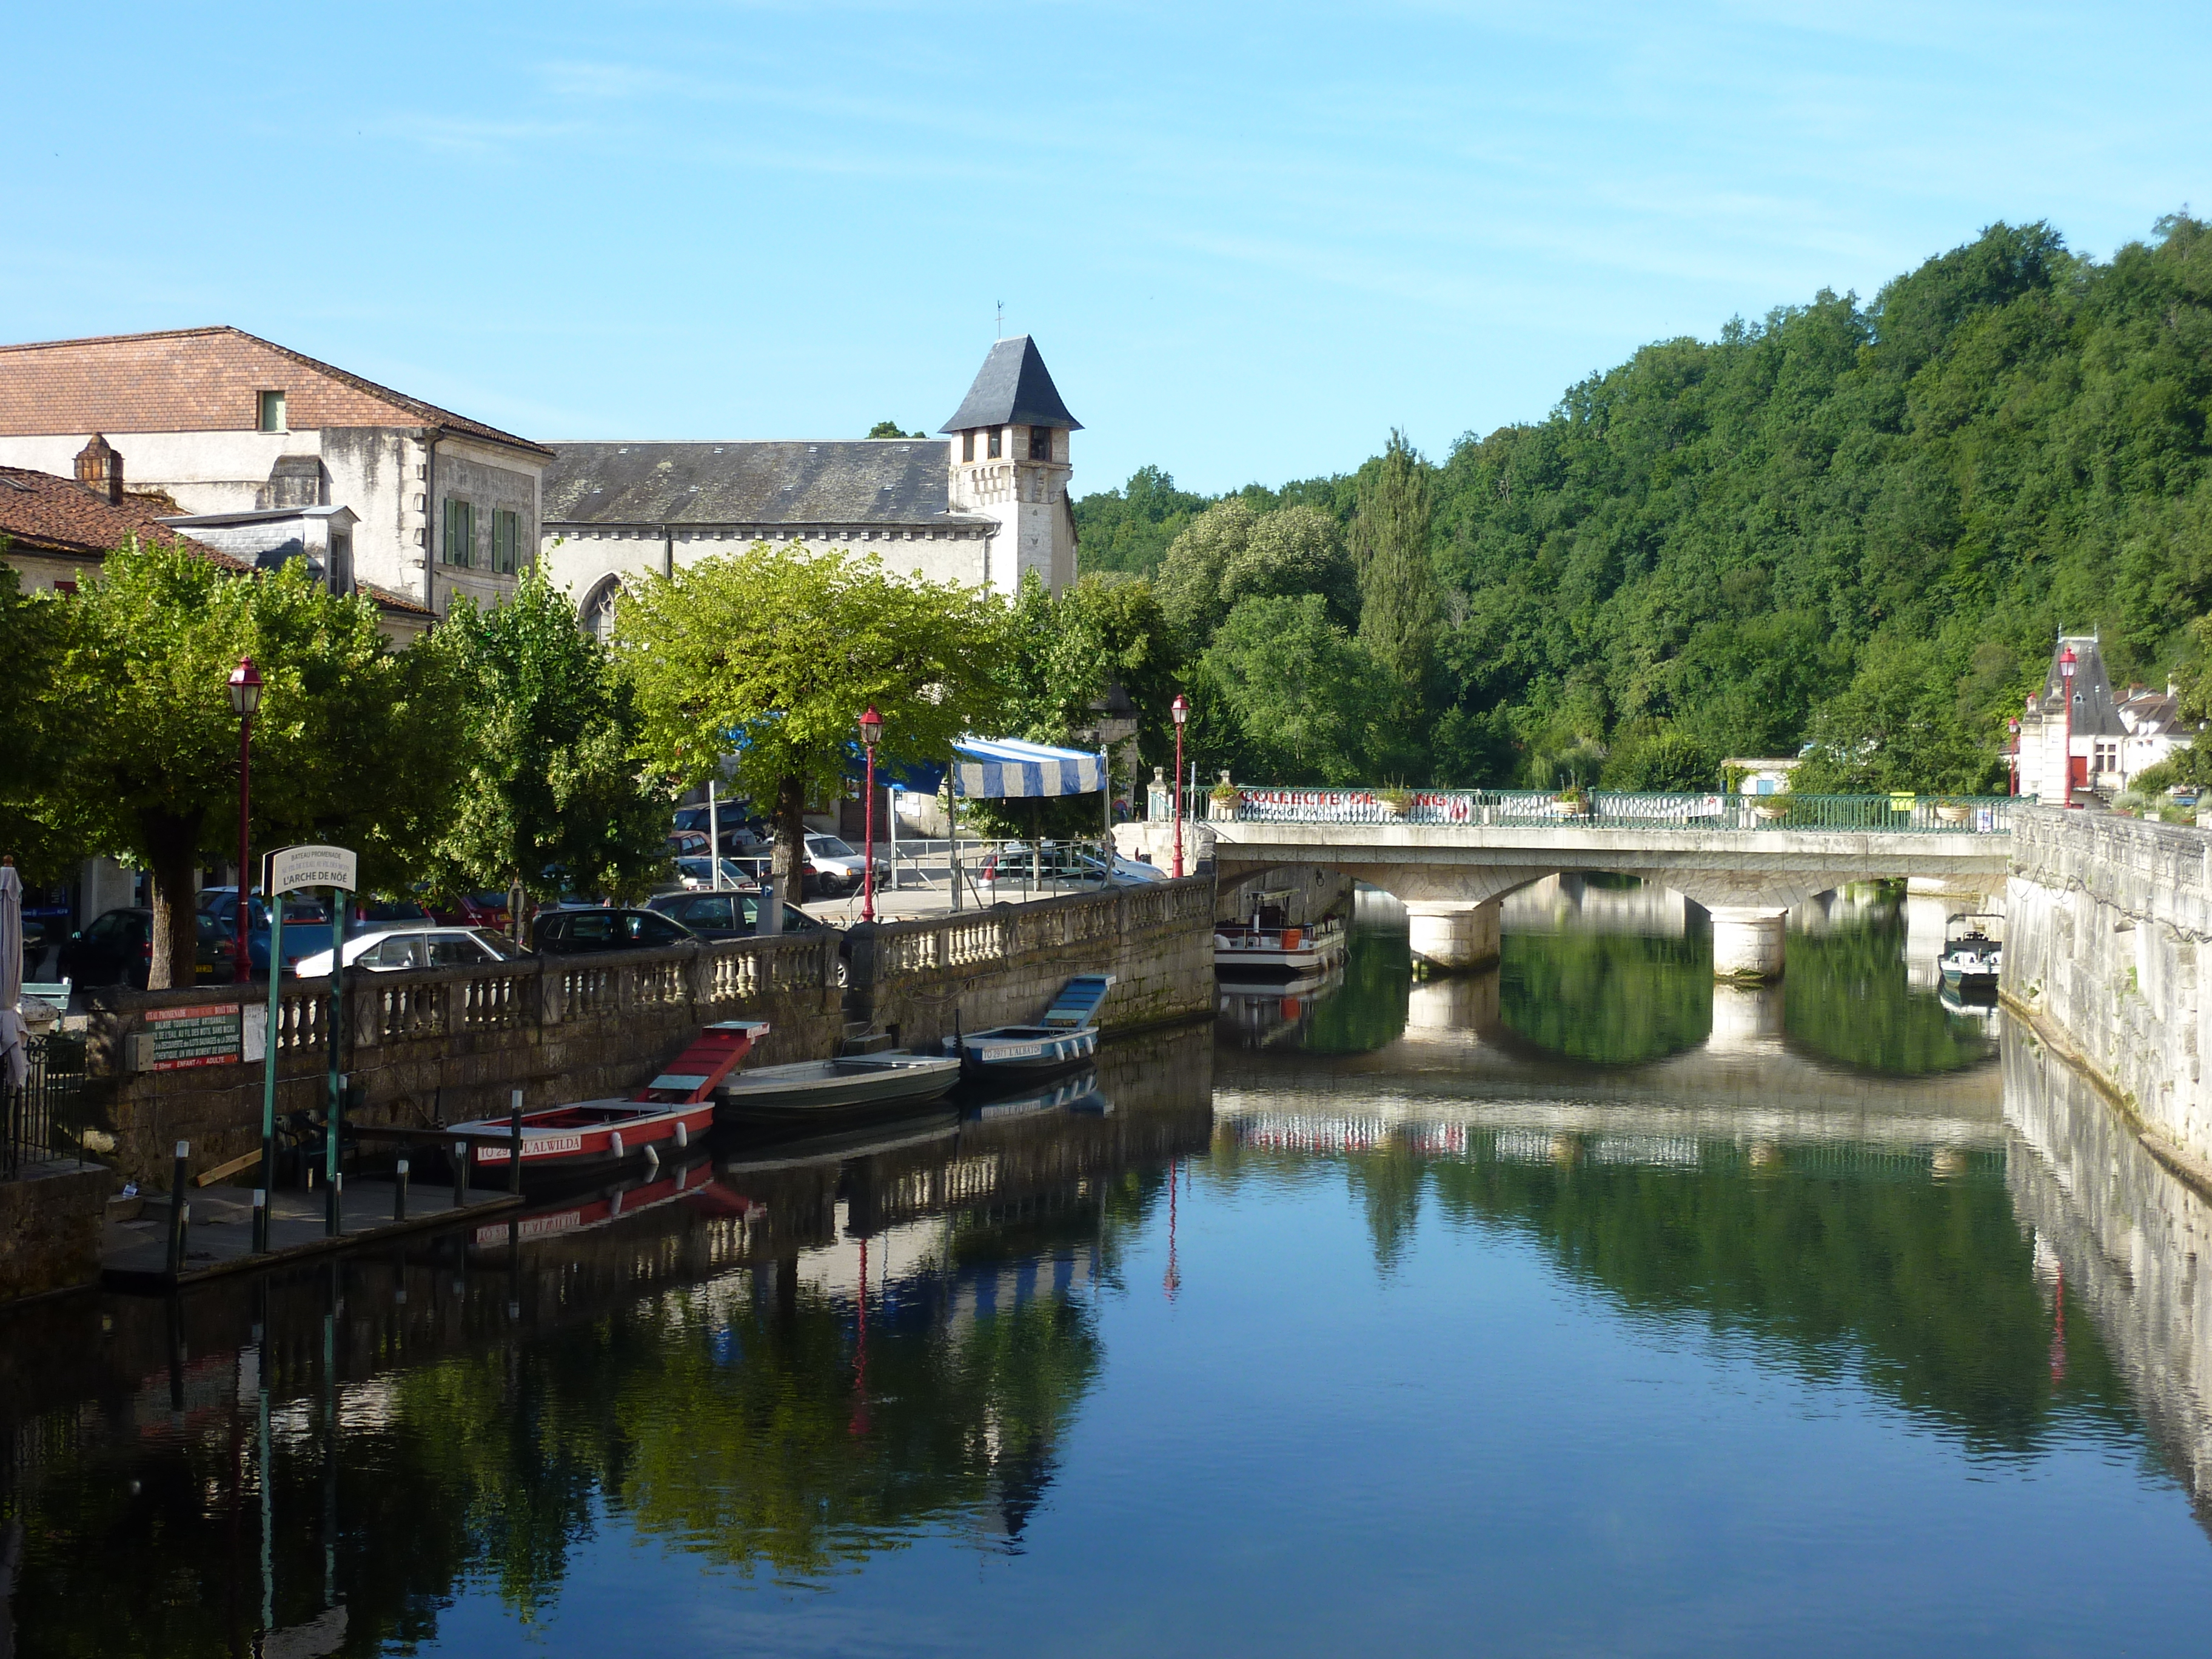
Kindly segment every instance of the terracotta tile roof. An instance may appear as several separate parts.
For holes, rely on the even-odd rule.
[[[135,536],[164,545],[177,545],[230,571],[250,572],[253,565],[161,524],[147,502],[127,495],[123,506],[114,506],[72,479],[25,469],[0,466],[0,538],[23,550],[100,558]]]
[[[258,424],[260,391],[284,392],[288,427],[302,431],[332,427],[427,425],[541,454],[550,453],[543,446],[422,401],[230,326],[210,327],[0,346],[0,435],[35,435],[95,432],[253,430]]]
[[[411,614],[434,620],[435,614],[428,606],[398,593],[366,582],[356,580],[356,587],[360,592],[368,597],[384,609]]]

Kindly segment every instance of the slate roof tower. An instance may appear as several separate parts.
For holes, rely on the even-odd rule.
[[[1000,521],[1000,533],[992,540],[988,585],[1011,597],[1024,576],[1034,571],[1055,592],[1073,583],[1076,573],[1076,532],[1068,495],[1071,434],[1081,427],[1066,408],[1032,339],[1021,335],[996,342],[958,410],[940,430],[950,437],[949,486],[953,511],[988,515]]]

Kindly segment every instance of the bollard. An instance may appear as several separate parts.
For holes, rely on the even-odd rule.
[[[265,1254],[270,1251],[270,1207],[268,1188],[256,1188],[253,1194],[253,1237],[257,1242],[256,1253]]]
[[[457,1140],[453,1143],[453,1204],[455,1208],[465,1206],[468,1178],[468,1146],[466,1142]]]
[[[510,1131],[511,1134],[510,1166],[508,1172],[508,1193],[513,1195],[519,1195],[522,1190],[521,1179],[523,1142],[522,1126],[523,1090],[517,1088],[511,1091]]]
[[[168,1245],[168,1273],[173,1281],[180,1276],[184,1266],[189,1211],[185,1197],[190,1153],[190,1142],[180,1140],[175,1143],[171,1197],[171,1212]]]
[[[395,1176],[393,1221],[404,1222],[407,1218],[407,1207],[410,1168],[410,1161],[403,1157],[397,1160]]]

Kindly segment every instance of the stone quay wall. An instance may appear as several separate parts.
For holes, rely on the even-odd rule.
[[[592,957],[535,957],[483,967],[349,975],[340,1048],[351,1120],[362,1125],[421,1127],[506,1115],[512,1089],[522,1088],[526,1108],[623,1093],[650,1079],[702,1024],[725,1019],[766,1019],[771,1027],[757,1063],[772,1064],[834,1055],[850,1021],[871,1024],[902,1045],[931,1045],[961,1020],[968,1030],[1038,1018],[1068,975],[1103,970],[1118,977],[1101,1015],[1108,1029],[1128,1029],[1205,1014],[1212,1008],[1212,878],[1205,876],[985,910],[940,920]],[[106,994],[94,1012],[88,1048],[89,1143],[125,1179],[164,1190],[172,1180],[173,1143],[188,1141],[195,1174],[258,1150],[264,1077],[261,1059],[154,1070],[153,1017],[177,1008],[223,1009],[238,1006],[238,987]],[[280,995],[278,1114],[320,1111],[328,1097],[331,1062],[326,981],[287,981]],[[249,1024],[266,1020],[264,986],[247,993]]]
[[[2002,998],[2061,1055],[2084,1068],[2153,1138],[2200,1164],[2212,1165],[2212,1104],[2203,1071],[2212,1012],[2200,990],[2199,957],[2212,935],[2212,833],[2100,813],[2037,807],[2015,813],[2012,866],[2006,894]]]
[[[1211,873],[1020,905],[998,904],[975,913],[854,928],[849,933],[848,1013],[893,1035],[897,1045],[927,1048],[960,1028],[969,1031],[1040,1018],[1066,980],[1079,974],[1109,972],[1116,977],[1097,1016],[1102,1029],[1118,1032],[1207,1015],[1213,1005],[1212,929],[1217,896]]]
[[[87,1283],[98,1277],[101,1226],[106,1200],[117,1184],[114,1173],[102,1164],[52,1162],[27,1165],[19,1179],[0,1181],[0,1304]]]

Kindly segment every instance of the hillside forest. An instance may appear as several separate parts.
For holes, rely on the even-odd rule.
[[[2049,224],[2000,225],[1887,283],[1870,303],[1826,291],[1705,340],[1667,339],[1571,387],[1544,420],[1462,438],[1441,460],[1416,454],[1397,434],[1353,472],[1207,498],[1182,491],[1158,467],[1075,503],[1085,580],[1031,619],[1042,639],[1107,630],[1097,651],[1140,702],[1171,680],[1191,689],[1195,758],[1255,781],[1644,788],[1711,787],[1725,757],[1807,755],[1798,788],[2002,791],[2006,723],[2039,681],[2058,631],[2096,630],[2116,685],[2180,677],[2197,704],[2198,621],[2212,602],[2212,234],[2184,214],[2103,262],[2072,253]]]

